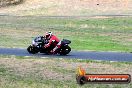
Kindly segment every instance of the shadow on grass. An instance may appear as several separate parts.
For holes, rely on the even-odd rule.
[[[12,4],[12,6],[15,5],[21,4],[24,3],[25,0],[0,0],[0,8],[3,7],[11,6]]]

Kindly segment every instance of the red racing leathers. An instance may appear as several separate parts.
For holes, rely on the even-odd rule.
[[[53,34],[49,40],[49,43],[44,46],[45,48],[50,47],[51,43],[54,41],[58,43],[61,41],[54,35]],[[56,43],[55,47],[57,45]]]

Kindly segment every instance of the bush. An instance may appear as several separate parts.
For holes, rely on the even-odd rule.
[[[23,2],[23,0],[0,0],[0,7],[8,6],[11,5],[15,5],[19,4]]]

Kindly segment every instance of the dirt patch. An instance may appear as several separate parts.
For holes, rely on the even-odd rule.
[[[96,16],[92,17],[89,18],[91,18],[98,19],[102,19],[111,18],[113,17],[107,16]]]
[[[85,70],[86,68],[87,73],[94,74],[121,74],[119,73],[127,74],[131,74],[132,76],[132,69],[131,71],[132,65],[130,64],[123,64],[116,62],[111,62],[107,64],[108,63],[92,62],[87,62],[89,63],[81,62],[67,61],[63,59],[54,59],[56,60],[50,59],[37,59],[39,58],[33,59],[16,59],[16,57],[15,56],[11,56],[11,58],[1,58],[0,61],[1,62],[0,65],[4,65],[6,68],[10,68],[10,70],[9,71],[22,77],[27,77],[31,75],[34,77],[40,77],[44,79],[62,80],[64,81],[68,80],[72,80],[75,76],[76,72],[78,66],[82,66]]]
[[[132,1],[130,0],[26,0],[24,3],[16,6],[6,8],[2,8],[0,11],[0,13],[12,14],[23,15],[58,15],[62,16],[63,15],[67,16],[72,15],[76,16],[78,15],[82,15],[99,14],[118,14],[127,13],[131,13],[132,5],[131,7]]]
[[[31,75],[37,78],[38,77],[40,77],[44,79],[52,79],[57,80],[55,79],[60,80],[67,80],[71,79],[71,75],[68,75],[68,73],[66,77],[66,74],[63,74],[59,72],[54,71],[52,68],[53,66],[54,68],[54,65],[50,66],[52,64],[49,64],[49,62],[53,64],[54,62],[55,61],[47,60],[35,60],[31,59],[21,60],[15,59],[15,56],[10,57],[12,58],[8,58],[0,59],[1,62],[0,65],[4,65],[6,69],[7,68],[10,69],[9,72],[13,72],[13,73],[22,77],[27,77]]]

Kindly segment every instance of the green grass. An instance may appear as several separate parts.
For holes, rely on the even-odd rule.
[[[72,41],[71,45],[72,49],[79,50],[85,50],[104,51],[114,51],[127,52],[131,52],[132,50],[131,45],[132,47],[132,38],[131,40],[132,34],[132,27],[131,23],[132,23],[131,17],[126,17],[106,18],[97,19],[93,18],[53,18],[37,17],[31,16],[29,17],[10,17],[6,16],[4,17],[0,17],[0,18],[2,21],[0,23],[0,46],[3,47],[19,47],[26,48],[31,42],[32,38],[38,35],[45,35],[43,34],[47,31],[52,31],[55,33],[54,34],[58,35],[60,39],[65,38],[69,39]]]
[[[121,73],[127,74],[131,74],[131,70],[132,64],[131,62],[126,63],[122,62],[118,62],[100,61],[83,60],[67,59],[61,59],[55,58],[53,59],[49,58],[41,59],[43,58],[33,57],[26,57],[10,56],[0,55],[0,86],[1,84],[0,88],[25,88],[23,87],[30,88],[65,88],[63,87],[70,88],[107,88],[131,88],[132,86],[132,84],[131,83],[127,84],[86,84],[82,86],[78,85],[76,82],[76,77],[75,79],[76,71],[77,67],[81,65],[83,67],[86,69],[87,73],[101,74],[106,73],[123,74]]]

